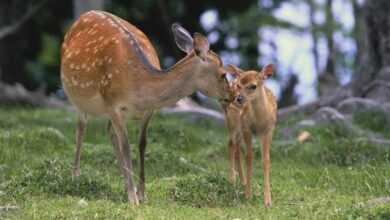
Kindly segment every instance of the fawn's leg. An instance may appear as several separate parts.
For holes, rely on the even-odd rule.
[[[247,183],[246,178],[244,174],[244,171],[243,166],[241,161],[242,161],[241,153],[242,149],[242,145],[241,144],[237,144],[235,157],[237,162],[237,167],[241,183],[244,185],[248,184]]]
[[[248,131],[244,132],[243,133],[243,137],[246,148],[246,166],[247,170],[246,177],[247,183],[245,189],[245,194],[246,198],[251,199],[252,199],[253,195],[252,184],[252,180],[253,164],[253,160],[254,156],[252,148],[252,134]]]
[[[87,120],[87,115],[84,113],[79,113],[76,131],[76,151],[73,169],[72,170],[72,176],[73,178],[79,176],[79,164],[81,155],[81,151],[82,145],[86,130]]]
[[[137,191],[137,195],[139,200],[140,200],[146,197],[145,194],[145,177],[144,166],[145,150],[147,143],[147,137],[146,139],[147,130],[153,111],[147,111],[143,119],[140,124],[139,139],[138,145],[140,157],[140,179]]]
[[[134,185],[133,176],[133,172],[131,158],[131,153],[130,146],[128,142],[127,132],[125,126],[125,122],[123,117],[120,111],[115,111],[110,114],[110,118],[116,135],[117,135],[117,140],[119,148],[122,154],[123,164],[127,175],[124,176],[128,193],[128,199],[131,204],[137,204],[138,206],[138,199]]]
[[[272,129],[271,132],[270,132],[262,137],[263,144],[262,149],[262,153],[263,169],[265,185],[264,194],[264,202],[266,206],[272,205],[271,204],[271,199],[270,186],[269,179],[270,161],[269,150],[272,140]]]
[[[119,164],[122,174],[126,179],[127,177],[127,172],[126,172],[122,154],[121,150],[118,144],[118,138],[112,126],[112,122],[109,120],[107,124],[106,130],[111,142],[114,149],[115,154]],[[125,184],[127,184],[126,182]],[[127,188],[126,189],[127,191]]]
[[[235,181],[235,169],[234,171],[235,165],[235,157],[236,147],[231,139],[229,139],[228,144],[228,157],[230,165],[229,178],[229,182],[233,183],[234,185]]]

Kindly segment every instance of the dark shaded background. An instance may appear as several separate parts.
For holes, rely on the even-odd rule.
[[[237,54],[241,59],[239,64],[242,69],[260,69],[259,59],[262,55],[257,47],[263,38],[257,33],[260,28],[269,27],[301,33],[309,33],[313,44],[312,53],[317,81],[315,87],[319,98],[337,95],[341,89],[346,89],[355,96],[374,98],[381,94],[389,92],[388,78],[387,67],[390,62],[389,55],[389,20],[390,2],[385,0],[369,1],[352,0],[347,2],[352,5],[355,27],[349,31],[345,30],[334,14],[335,2],[345,0],[297,0],[293,1],[277,0],[216,0],[212,1],[202,0],[148,0],[136,1],[102,0],[57,1],[47,0],[1,0],[0,5],[0,80],[9,84],[20,83],[30,90],[34,90],[44,83],[46,93],[56,92],[59,87],[59,52],[63,37],[69,27],[80,12],[98,8],[113,13],[127,20],[143,31],[151,40],[159,55],[163,68],[166,68],[183,56],[174,43],[170,27],[172,23],[179,22],[191,32],[200,32],[206,35],[212,32],[219,33],[219,38],[211,47],[217,52]],[[308,27],[297,26],[292,22],[279,20],[272,14],[284,4],[298,4],[307,9],[310,23]],[[280,82],[281,94],[278,105],[282,107],[297,104],[295,88],[299,82],[294,72],[288,70],[284,74],[276,74],[275,79]],[[341,32],[344,36],[353,40],[357,48],[352,60],[335,42],[335,32]],[[205,30],[200,21],[202,14],[210,9],[218,14],[218,23],[210,30]],[[341,85],[340,78],[346,71],[353,73],[352,78],[347,85]],[[320,51],[326,49],[327,55],[324,67],[318,65]],[[230,48],[225,41],[230,37],[240,42],[237,48]],[[324,14],[325,18],[324,22],[316,22],[315,17],[316,13]],[[277,50],[284,50],[272,42],[269,44]],[[321,39],[325,43],[326,48],[318,46]],[[278,64],[274,58],[268,55],[268,59]],[[280,75],[287,77],[279,79]]]

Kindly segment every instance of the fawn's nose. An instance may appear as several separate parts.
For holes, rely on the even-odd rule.
[[[246,98],[242,96],[237,96],[236,98],[236,102],[239,104],[243,104],[246,100]]]

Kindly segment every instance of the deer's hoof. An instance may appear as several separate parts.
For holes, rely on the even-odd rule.
[[[139,203],[137,195],[135,191],[131,192],[129,192],[128,196],[128,200],[131,205],[139,205]]]
[[[137,196],[139,201],[146,199],[145,187],[141,186],[140,185],[137,189]]]
[[[72,178],[76,178],[77,177],[80,175],[79,170],[78,168],[73,168],[72,173]]]
[[[253,195],[252,188],[246,187],[245,190],[245,195],[247,199],[251,200],[253,197]]]
[[[235,175],[234,174],[232,175],[233,174],[229,175],[228,181],[232,184],[235,184]]]

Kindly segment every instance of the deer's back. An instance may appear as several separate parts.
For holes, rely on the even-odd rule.
[[[96,115],[104,115],[107,111],[107,106],[116,102],[116,99],[122,99],[125,94],[130,93],[132,89],[137,89],[137,82],[143,79],[146,69],[144,64],[148,64],[159,70],[160,67],[157,55],[153,47],[148,39],[139,29],[127,22],[109,13],[97,11],[91,11],[81,15],[79,19],[74,23],[66,35],[61,50],[61,76],[62,84],[70,100],[81,110],[88,113]]]

